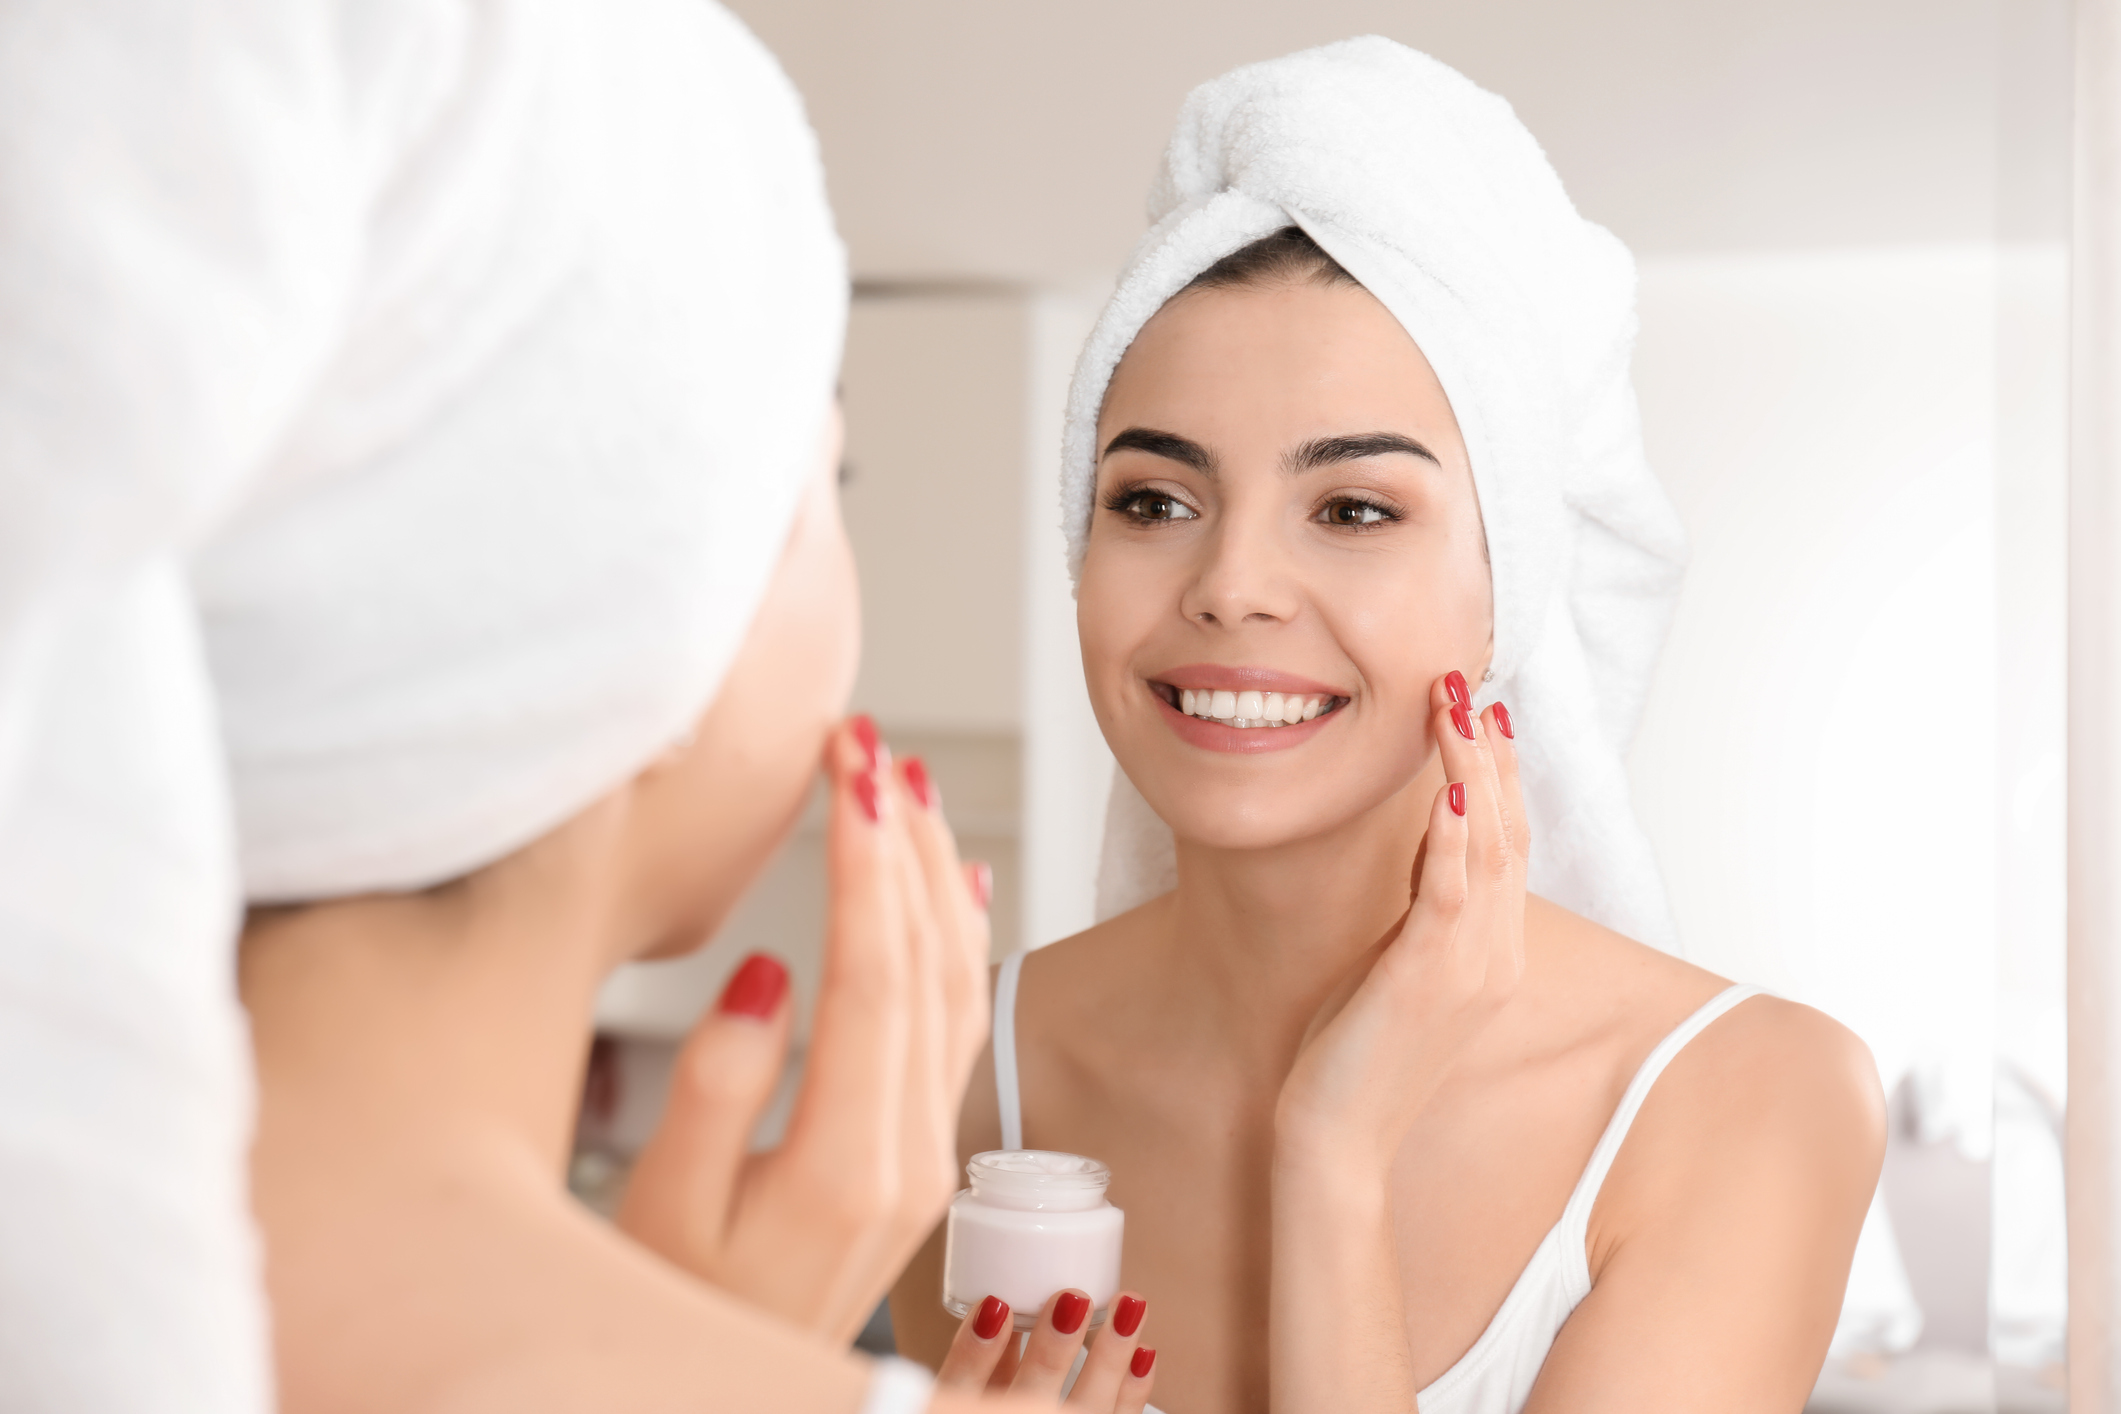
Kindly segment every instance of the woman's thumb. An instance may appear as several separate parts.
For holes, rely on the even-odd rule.
[[[770,955],[756,952],[745,959],[731,976],[715,1006],[698,1020],[676,1060],[662,1120],[636,1161],[618,1217],[622,1230],[681,1264],[690,1253],[704,1258],[716,1248],[728,1226],[752,1132],[773,1098],[784,1063],[791,1027],[787,967]]]

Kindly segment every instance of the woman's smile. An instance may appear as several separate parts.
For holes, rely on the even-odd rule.
[[[1207,750],[1252,753],[1290,748],[1312,739],[1351,698],[1326,684],[1271,669],[1200,664],[1172,670],[1146,680],[1168,724],[1182,740]]]

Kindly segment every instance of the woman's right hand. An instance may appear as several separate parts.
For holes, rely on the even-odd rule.
[[[1432,801],[1428,828],[1414,862],[1411,906],[1391,931],[1364,957],[1315,1017],[1277,1100],[1277,1146],[1308,1161],[1355,1164],[1364,1174],[1383,1174],[1406,1134],[1463,1049],[1513,995],[1524,970],[1525,883],[1530,844],[1509,718],[1500,704],[1474,715],[1465,678],[1454,670],[1433,683],[1429,730],[1442,756],[1447,783]]]
[[[1090,1297],[1072,1288],[1049,1297],[1027,1338],[1019,1342],[1008,1304],[990,1295],[964,1318],[937,1376],[938,1389],[978,1394],[1013,1394],[1044,1403],[1060,1403],[1062,1386],[1085,1339]],[[1142,1414],[1153,1385],[1156,1351],[1139,1344],[1147,1301],[1134,1292],[1121,1292],[1114,1300],[1108,1321],[1090,1345],[1084,1365],[1064,1407],[1094,1414]]]
[[[824,754],[830,794],[827,850],[831,892],[824,970],[803,1084],[782,1142],[772,1150],[749,1154],[749,1138],[774,1095],[792,1026],[785,968],[763,953],[745,960],[715,1008],[698,1022],[676,1062],[663,1120],[635,1164],[617,1220],[624,1231],[675,1264],[753,1303],[837,1341],[850,1340],[941,1214],[958,1184],[953,1135],[962,1094],[986,1034],[986,866],[961,864],[926,771],[916,758],[896,768],[865,717],[836,729]]]

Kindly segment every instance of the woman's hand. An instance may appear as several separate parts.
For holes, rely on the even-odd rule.
[[[1508,714],[1499,704],[1473,717],[1464,678],[1455,670],[1432,687],[1430,730],[1440,748],[1447,783],[1432,802],[1428,830],[1413,865],[1414,895],[1408,911],[1318,1012],[1278,1097],[1272,1187],[1269,1392],[1274,1410],[1334,1410],[1341,1414],[1399,1414],[1416,1406],[1389,1180],[1392,1165],[1412,1125],[1467,1046],[1513,994],[1523,971],[1525,873],[1529,849]]]
[[[740,965],[716,1007],[699,1021],[676,1062],[664,1118],[635,1165],[617,1220],[624,1231],[677,1265],[755,1304],[836,1340],[849,1340],[940,1215],[958,1184],[953,1133],[962,1093],[986,1034],[986,866],[961,864],[928,775],[916,757],[896,770],[866,718],[836,730],[824,755],[829,788],[828,861],[831,894],[824,970],[803,1086],[780,1146],[749,1154],[749,1138],[774,1094],[792,1026],[785,968],[760,954]]]
[[[1085,1337],[1091,1298],[1078,1290],[1067,1290],[1050,1297],[1026,1339],[1019,1343],[1008,1304],[990,1295],[963,1320],[938,1374],[938,1389],[983,1393],[1008,1393],[1059,1403],[1061,1390]],[[1154,1380],[1155,1350],[1139,1345],[1147,1301],[1133,1292],[1122,1292],[1115,1298],[1107,1324],[1094,1340],[1065,1407],[1097,1414],[1141,1414]]]
[[[1522,975],[1526,869],[1530,847],[1507,712],[1499,704],[1473,716],[1465,680],[1455,669],[1432,686],[1431,733],[1439,746],[1448,782],[1432,802],[1429,826],[1414,865],[1411,907],[1321,1009],[1280,1092],[1276,1118],[1277,1145],[1380,1174],[1389,1166],[1409,1128],[1465,1046],[1513,994]]]

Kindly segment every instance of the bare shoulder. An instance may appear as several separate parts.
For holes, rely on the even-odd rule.
[[[1710,1024],[1679,1052],[1652,1088],[1601,1193],[1593,1225],[1593,1248],[1615,1244],[1654,1225],[1672,1235],[1737,1224],[1757,1234],[1845,1233],[1849,1249],[1880,1174],[1885,1141],[1885,1104],[1876,1068],[1866,1045],[1842,1024],[1813,1008],[1768,995],[1754,995]]]

